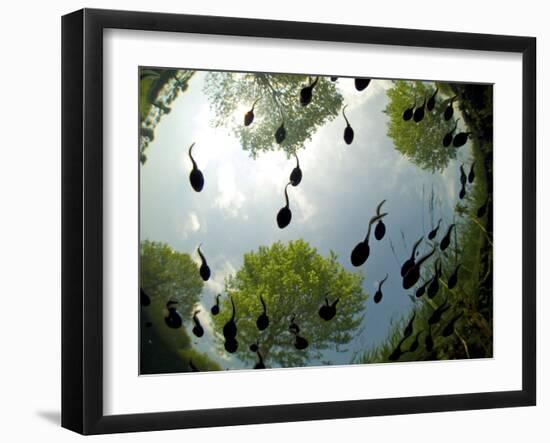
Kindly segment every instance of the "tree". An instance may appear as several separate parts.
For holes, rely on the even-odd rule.
[[[415,102],[417,106],[421,106],[424,98],[429,99],[436,90],[432,83],[428,84],[420,81],[396,81],[392,88],[388,89],[387,94],[389,102],[384,111],[390,118],[388,125],[387,135],[393,139],[395,148],[411,161],[423,169],[442,172],[448,164],[449,160],[456,158],[456,148],[443,146],[442,142],[443,138],[454,126],[455,120],[444,121],[443,113],[449,101],[441,99],[441,88],[436,97],[436,104],[434,109],[431,113],[426,109],[425,117],[421,122],[417,123],[412,119],[408,121],[403,121],[403,112],[407,109],[412,107]]]
[[[162,69],[140,68],[139,95],[140,132],[139,143],[140,160],[141,164],[145,164],[147,157],[145,152],[152,141],[153,143],[156,128],[160,121],[163,115],[168,114],[171,110],[170,106],[180,93],[185,92],[188,88],[188,83],[194,75],[195,71],[169,69]]]
[[[300,90],[314,80],[304,75],[247,73],[211,72],[206,76],[204,89],[216,116],[212,124],[217,127],[226,126],[239,139],[242,146],[254,159],[260,152],[281,149],[289,154],[303,147],[304,143],[309,140],[319,127],[336,117],[342,105],[343,99],[333,83],[321,76],[313,91],[313,100],[305,107],[300,105]],[[279,145],[275,142],[274,134],[284,120],[287,138]],[[243,122],[244,114],[251,109],[256,99],[259,99],[254,108],[254,122],[249,126],[244,126]]]
[[[226,293],[232,297],[236,307],[236,320],[238,329],[237,340],[239,344],[237,356],[248,364],[257,361],[257,356],[249,350],[249,345],[258,341],[259,350],[267,367],[289,367],[302,366],[313,358],[320,358],[322,351],[329,348],[338,351],[353,338],[363,319],[364,302],[368,296],[362,289],[363,278],[362,274],[347,272],[332,251],[327,258],[319,255],[316,250],[302,239],[285,244],[278,242],[268,247],[262,246],[256,251],[245,254],[242,268],[226,281]],[[221,331],[231,316],[232,309],[229,297],[224,297],[219,315],[213,318],[216,330]],[[326,321],[320,318],[318,311],[323,304],[327,293],[330,304],[338,297],[337,314],[332,320]],[[307,339],[310,345],[304,350],[297,350],[294,346],[294,335],[288,330],[293,317],[300,328],[299,335]],[[266,302],[269,325],[262,333],[257,329],[256,320],[263,311],[259,296]]]
[[[164,319],[167,314],[166,303],[170,300],[177,301],[177,310],[185,322],[191,318],[191,312],[201,293],[203,286],[203,282],[199,275],[199,271],[197,266],[188,254],[175,251],[167,244],[148,241],[142,241],[140,251],[140,285],[150,299],[150,304],[141,307],[140,322],[141,326],[140,353],[140,373],[147,374],[182,372],[190,371],[189,360],[202,370],[221,370],[219,366],[205,355],[199,353],[191,347],[191,342],[183,327],[176,329],[172,329],[167,326]]]
[[[152,303],[157,301],[163,308],[168,300],[178,301],[178,311],[183,315],[191,315],[194,304],[198,301],[204,284],[200,277],[198,267],[188,254],[175,251],[167,244],[145,240],[141,243],[140,254],[140,277],[141,287],[151,299]]]

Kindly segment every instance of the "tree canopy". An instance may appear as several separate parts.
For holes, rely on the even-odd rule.
[[[363,319],[364,302],[368,296],[362,289],[363,277],[360,273],[353,273],[345,270],[332,251],[328,257],[323,257],[304,240],[296,240],[285,244],[278,242],[268,246],[261,246],[258,250],[245,254],[242,268],[226,281],[226,293],[232,297],[236,307],[237,337],[239,344],[237,356],[246,363],[257,361],[257,355],[249,350],[250,344],[258,342],[260,352],[267,367],[301,366],[307,361],[321,357],[321,351],[328,349],[338,351],[354,337]],[[232,309],[229,297],[224,297],[220,315],[213,318],[216,330],[220,331],[231,316]],[[294,346],[294,335],[288,330],[294,315],[300,330],[299,335],[307,339],[310,345],[304,350],[297,350]],[[327,293],[330,304],[338,298],[335,317],[328,321],[323,320],[318,313]],[[257,318],[263,311],[259,296],[265,301],[270,326],[260,332],[256,325]]]
[[[259,152],[282,149],[289,154],[303,147],[304,143],[309,140],[319,127],[336,117],[342,105],[343,99],[333,83],[324,77],[320,77],[313,91],[313,99],[308,106],[300,106],[300,91],[314,79],[304,75],[249,73],[211,72],[206,76],[204,89],[215,115],[213,123],[216,127],[226,127],[239,139],[243,149],[249,152],[254,159]],[[275,140],[274,134],[284,120],[286,139],[278,146]],[[254,108],[254,122],[249,126],[244,126],[243,122],[244,114],[251,109],[256,99],[259,99]]]
[[[140,152],[140,161],[143,165],[147,160],[146,151],[149,144],[154,140],[156,128],[160,122],[162,116],[171,112],[170,106],[180,93],[185,92],[188,88],[188,83],[196,71],[168,69],[139,68],[139,104],[140,126],[139,148]]]
[[[190,371],[190,361],[202,371],[221,369],[218,364],[212,361],[205,355],[192,348],[191,342],[183,327],[176,329],[172,329],[167,326],[164,319],[167,314],[166,303],[170,300],[177,301],[177,311],[183,317],[184,322],[190,318],[193,305],[198,301],[203,285],[197,266],[188,254],[175,251],[168,244],[148,241],[142,241],[140,251],[140,285],[150,299],[150,305],[142,306],[140,320],[141,325],[140,354],[140,373],[145,374],[184,372]]]
[[[178,301],[178,311],[183,315],[190,315],[194,305],[199,299],[203,286],[203,282],[199,274],[198,266],[187,253],[177,252],[165,243],[146,241],[141,242],[140,255],[140,280],[141,286],[153,302],[157,300],[163,308],[168,300]]]
[[[442,138],[454,127],[455,119],[447,121],[443,119],[443,113],[449,101],[441,98],[442,93],[441,88],[436,97],[436,104],[432,112],[426,111],[424,119],[418,123],[411,120],[403,121],[403,112],[414,105],[421,106],[425,98],[429,99],[435,91],[432,83],[426,83],[419,81],[400,81],[395,81],[392,88],[388,89],[387,94],[389,101],[384,111],[389,117],[387,135],[393,139],[394,147],[408,159],[423,169],[433,171],[443,171],[451,159],[456,158],[456,149],[452,147],[443,147]]]

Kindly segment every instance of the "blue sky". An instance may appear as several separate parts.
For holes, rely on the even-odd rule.
[[[408,256],[415,240],[428,233],[432,225],[428,210],[428,200],[432,188],[438,201],[434,217],[451,221],[459,190],[459,164],[469,161],[470,145],[465,145],[443,173],[431,173],[420,169],[394,149],[392,140],[386,136],[387,116],[382,112],[387,102],[386,91],[392,82],[374,79],[364,92],[355,91],[352,79],[339,79],[337,85],[347,105],[346,114],[355,132],[355,138],[350,147],[343,142],[344,121],[341,116],[323,126],[299,153],[303,179],[298,187],[288,187],[293,222],[285,229],[280,231],[275,222],[276,213],[284,204],[283,189],[295,164],[294,158],[287,159],[285,153],[277,151],[260,154],[255,161],[241,148],[238,140],[225,128],[213,128],[209,123],[214,118],[203,90],[204,72],[197,72],[190,82],[189,89],[173,102],[171,113],[163,117],[147,150],[147,162],[141,168],[141,238],[169,243],[176,250],[189,253],[199,262],[195,250],[200,242],[213,275],[205,285],[201,303],[209,310],[216,294],[223,291],[224,278],[240,269],[244,253],[275,242],[304,238],[324,256],[332,249],[346,269],[365,274],[364,288],[371,296],[367,302],[362,334],[356,337],[344,353],[328,352],[324,357],[335,363],[348,364],[353,353],[376,345],[388,334],[391,322],[408,313],[412,304],[402,287],[399,272],[401,264]],[[367,263],[358,269],[350,265],[349,256],[354,246],[365,238],[367,223],[383,198],[387,233],[380,243],[371,237],[371,253]],[[202,193],[192,192],[188,177],[192,166],[186,152],[191,142],[196,143],[192,153],[206,179]],[[205,335],[197,346],[225,365],[240,367],[238,362],[220,353]],[[379,282],[387,273],[389,277],[383,288],[384,298],[380,304],[374,305],[372,298]],[[200,318],[209,330],[207,315]],[[391,240],[396,256],[390,247]]]

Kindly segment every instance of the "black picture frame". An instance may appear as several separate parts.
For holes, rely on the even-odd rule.
[[[64,16],[62,20],[62,426],[83,434],[94,434],[342,418],[536,405],[536,105],[536,38],[524,37],[400,29],[218,17],[88,9],[83,9]],[[522,54],[522,159],[523,206],[522,259],[522,389],[515,391],[444,395],[299,404],[275,405],[106,416],[103,411],[103,300],[102,296],[103,240],[103,146],[103,31],[108,28],[309,40],[505,52]]]

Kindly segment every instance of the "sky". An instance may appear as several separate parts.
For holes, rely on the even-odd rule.
[[[338,255],[340,263],[349,271],[360,272],[365,276],[364,289],[370,296],[366,303],[362,332],[346,347],[347,352],[327,351],[322,358],[336,364],[348,364],[354,354],[375,346],[385,339],[393,322],[410,313],[413,303],[401,285],[400,267],[410,254],[413,243],[422,235],[427,235],[439,218],[452,221],[459,190],[459,165],[470,161],[470,143],[462,147],[443,173],[424,171],[406,159],[394,148],[392,139],[386,136],[388,118],[382,111],[387,105],[386,89],[392,86],[389,80],[372,80],[367,89],[361,92],[354,90],[353,79],[339,78],[337,87],[347,105],[346,114],[355,132],[353,143],[348,146],[343,141],[345,122],[341,115],[318,130],[298,155],[303,176],[300,186],[288,188],[292,220],[291,224],[281,231],[276,224],[276,214],[284,204],[284,187],[295,164],[295,158],[288,159],[283,151],[260,153],[256,159],[250,158],[227,128],[214,128],[211,124],[214,114],[203,91],[205,72],[197,72],[189,83],[189,88],[171,104],[172,112],[163,116],[155,132],[155,139],[147,148],[147,161],[140,170],[141,239],[168,243],[175,250],[188,253],[200,264],[196,249],[200,242],[212,272],[210,280],[206,282],[200,302],[208,313],[216,294],[223,292],[225,278],[233,274],[241,267],[244,254],[263,245],[303,238],[326,257],[331,249]],[[384,200],[386,235],[380,242],[371,237],[369,259],[361,268],[354,268],[349,260],[351,249],[365,237],[368,221],[375,213],[377,205]],[[225,366],[239,367],[241,363],[219,351],[209,339],[211,328],[208,315],[200,319],[207,332],[196,347]],[[193,192],[188,179],[192,166],[186,150],[194,142],[193,155],[205,178],[204,189],[199,193]],[[375,305],[372,299],[379,283],[388,272],[389,276],[383,287],[383,301]],[[438,203],[433,220],[429,217],[428,202],[432,188]],[[428,249],[425,245],[420,248],[421,254]],[[192,325],[187,324],[190,337]]]

